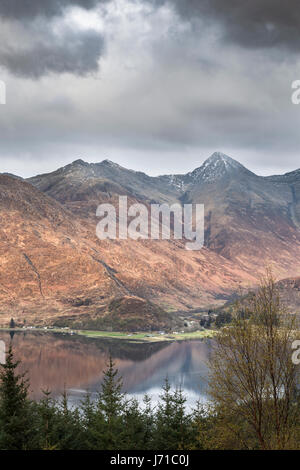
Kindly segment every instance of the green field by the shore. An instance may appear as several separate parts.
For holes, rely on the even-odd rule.
[[[136,332],[132,333],[128,332],[114,332],[91,330],[77,330],[69,328],[34,327],[22,328],[15,327],[17,328],[0,328],[0,331],[19,332],[29,331],[30,332],[58,333],[66,335],[77,335],[92,338],[115,339],[136,342],[165,342],[190,340],[197,339],[211,338],[216,335],[217,330],[207,330],[188,332],[174,332],[170,333],[164,332]]]
[[[93,338],[103,338],[118,339],[130,341],[145,342],[175,341],[179,341],[196,339],[211,338],[216,334],[216,330],[211,330],[188,332],[183,332],[165,333],[163,334],[155,332],[151,333],[145,332],[128,333],[124,332],[113,332],[101,331],[83,330],[79,330],[77,334]]]

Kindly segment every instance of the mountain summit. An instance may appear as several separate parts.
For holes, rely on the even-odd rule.
[[[197,168],[193,171],[188,174],[194,182],[214,182],[226,177],[235,176],[233,175],[239,176],[243,174],[251,175],[256,176],[252,172],[247,169],[237,161],[226,155],[220,152],[215,152],[205,161],[201,167]]]

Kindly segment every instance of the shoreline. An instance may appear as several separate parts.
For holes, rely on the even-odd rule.
[[[76,334],[86,337],[94,338],[117,339],[125,340],[133,342],[170,342],[203,339],[207,338],[211,338],[216,335],[217,330],[210,330],[189,332],[179,333],[181,332],[172,333],[168,334],[168,333],[163,334],[155,332],[152,333],[144,332],[127,333],[123,332],[109,332],[86,330],[80,330]]]
[[[151,342],[170,342],[213,338],[216,334],[218,330],[210,330],[187,332],[176,332],[172,333],[152,332],[153,333],[145,332],[112,332],[93,330],[74,330],[70,328],[60,328],[38,327],[28,327],[26,328],[0,328],[0,331],[13,332],[31,332],[56,333],[65,335],[76,336],[76,335],[88,338],[93,338],[119,340],[131,342],[138,342],[142,343]]]

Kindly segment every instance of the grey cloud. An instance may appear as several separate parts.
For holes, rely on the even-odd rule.
[[[37,16],[43,16],[50,17],[60,15],[65,8],[71,6],[78,6],[87,9],[93,8],[100,3],[105,3],[110,0],[1,0],[0,5],[0,16],[7,18],[19,20],[26,19],[31,19]]]
[[[37,36],[23,48],[16,40],[9,45],[2,42],[0,46],[0,63],[15,75],[26,77],[37,78],[50,73],[71,73],[79,75],[83,75],[98,70],[98,61],[104,50],[104,42],[102,37],[96,32],[92,30],[82,31],[65,30],[63,34],[59,36],[54,34],[50,29],[45,29],[37,41]]]
[[[1,24],[0,61],[17,74],[35,76],[68,70],[75,73],[63,76],[53,74],[41,82],[21,80],[4,70],[1,79],[7,81],[8,96],[6,108],[0,108],[0,132],[1,136],[0,163],[1,170],[29,176],[34,173],[52,170],[77,158],[96,161],[108,158],[123,165],[155,174],[188,171],[199,165],[205,157],[218,149],[236,158],[254,171],[269,173],[288,171],[299,166],[300,135],[299,130],[300,106],[291,105],[291,82],[300,77],[300,61],[289,50],[286,56],[294,60],[278,62],[272,59],[273,49],[265,49],[268,43],[258,36],[253,46],[250,39],[256,19],[246,12],[257,1],[244,2],[245,15],[231,2],[178,0],[177,7],[180,18],[173,11],[159,10],[158,4],[151,10],[144,0],[145,9],[137,8],[138,13],[128,9],[114,9],[113,4],[106,12],[104,30],[107,46],[101,74],[91,75],[82,80],[80,76],[88,70],[94,70],[103,52],[103,40],[94,32],[66,29],[67,20],[62,21],[61,36],[55,35],[52,18],[47,20],[39,16],[24,23],[10,19]],[[237,41],[233,25],[224,25],[231,18],[233,23],[241,22],[239,28],[250,29]],[[215,37],[221,30],[228,41],[216,41]],[[269,24],[262,13],[256,21]],[[260,1],[257,12],[261,11],[266,2]],[[290,42],[282,40],[281,44],[291,49]],[[190,24],[185,24],[179,18],[190,20]]]
[[[249,1],[225,0],[148,0],[153,4],[158,6],[168,4],[173,5],[182,18],[189,20],[197,18],[205,18],[214,22],[218,22],[223,28],[223,39],[230,41],[247,48],[269,48],[274,47],[286,49],[295,52],[299,52],[300,40],[300,12],[298,0],[289,0],[289,2],[284,2],[281,0],[253,0]]]
[[[1,32],[0,53],[0,64],[12,73],[18,76],[37,78],[52,73],[71,73],[79,75],[85,75],[91,72],[97,71],[99,59],[104,52],[104,38],[94,30],[77,30],[64,27],[60,34],[56,34],[53,29],[54,21],[63,16],[65,8],[78,6],[88,10],[105,3],[110,0],[1,0],[0,5]]]

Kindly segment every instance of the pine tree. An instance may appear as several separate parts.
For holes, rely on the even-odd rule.
[[[196,407],[192,410],[191,435],[191,440],[192,444],[191,449],[196,450],[194,449],[201,450],[205,449],[205,441],[207,437],[208,431],[207,427],[208,425],[208,411],[200,400],[197,400]]]
[[[124,429],[123,433],[124,437],[123,448],[126,450],[139,450],[145,448],[146,427],[145,422],[144,415],[139,406],[139,402],[135,399],[131,399],[127,404],[125,408],[124,415]]]
[[[80,416],[78,408],[70,409],[68,401],[68,396],[65,388],[62,395],[62,399],[57,408],[57,419],[55,425],[54,432],[59,444],[59,450],[78,450],[82,448],[83,438],[83,432],[82,425],[80,421]]]
[[[29,448],[32,436],[32,419],[30,411],[31,403],[28,398],[28,382],[25,378],[25,375],[17,375],[16,370],[20,361],[14,361],[12,346],[10,344],[6,359],[6,363],[0,365],[0,449],[5,450],[25,450]]]
[[[92,430],[94,442],[96,441],[96,449],[115,450],[121,448],[124,437],[122,432],[123,430],[123,418],[126,402],[122,391],[123,385],[122,379],[118,376],[118,372],[111,357],[104,372],[104,376],[97,402],[97,410]]]
[[[156,415],[155,420],[155,434],[154,445],[156,449],[161,450],[175,450],[176,448],[173,443],[171,438],[173,431],[173,424],[174,406],[172,398],[171,387],[168,378],[166,378],[165,383],[163,387],[163,392],[160,397],[160,401]]]
[[[151,450],[152,448],[154,428],[154,414],[151,401],[151,398],[146,394],[143,399],[144,405],[143,417],[144,427],[144,435],[143,450]]]
[[[55,400],[51,398],[51,392],[48,390],[43,390],[43,397],[37,405],[38,422],[39,436],[39,448],[43,450],[57,450],[59,447],[59,439],[56,433],[57,417],[57,411],[56,404]]]
[[[156,449],[163,450],[170,450],[185,449],[189,446],[191,438],[191,431],[190,416],[186,415],[185,410],[185,405],[186,399],[183,394],[181,388],[177,388],[172,394],[168,379],[166,379],[163,389],[163,393],[160,398],[161,400],[158,406],[158,410],[156,414],[155,425],[155,432],[154,445]]]
[[[101,388],[102,389],[99,395],[99,401],[100,407],[104,414],[106,418],[108,423],[115,417],[117,417],[123,409],[124,403],[124,393],[122,392],[123,384],[122,378],[118,376],[118,369],[115,368],[115,364],[110,356],[107,368],[104,372],[104,376]]]
[[[184,395],[181,387],[177,387],[173,394],[174,411],[173,422],[173,435],[172,435],[174,442],[178,449],[185,450],[183,449],[188,449],[191,441],[191,417],[187,414],[185,409],[186,399]]]
[[[82,442],[81,444],[83,449],[88,450],[96,449],[98,441],[97,437],[96,414],[96,408],[93,402],[92,403],[90,392],[88,392],[85,397],[81,402],[80,407],[80,411],[82,431]]]

